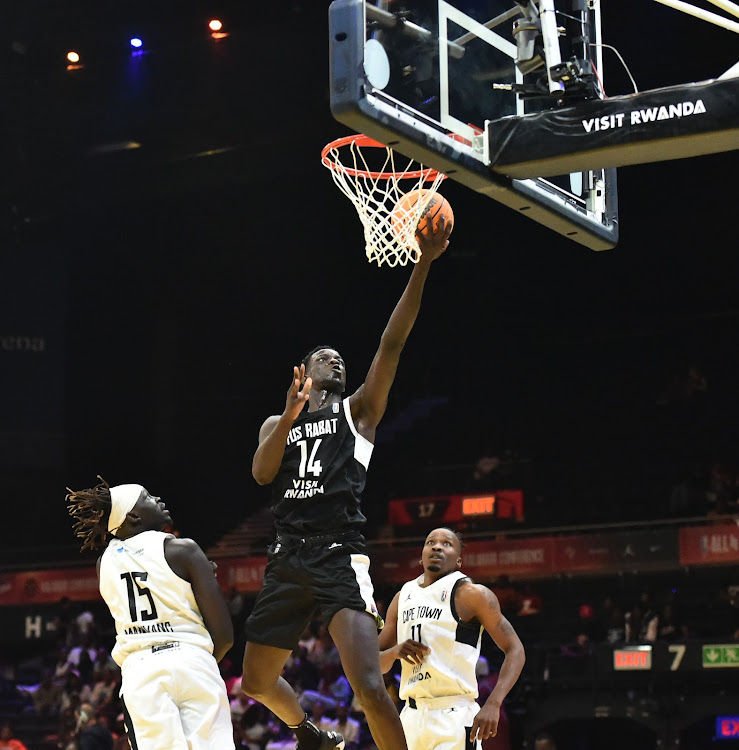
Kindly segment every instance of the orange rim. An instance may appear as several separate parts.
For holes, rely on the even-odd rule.
[[[418,179],[422,178],[424,182],[434,180],[440,174],[443,180],[446,176],[431,168],[405,172],[379,172],[349,167],[331,157],[331,151],[336,150],[353,144],[360,147],[383,148],[391,148],[363,134],[354,134],[340,138],[329,143],[324,147],[321,153],[322,163],[331,170],[342,172],[353,177],[360,176],[375,179]]]

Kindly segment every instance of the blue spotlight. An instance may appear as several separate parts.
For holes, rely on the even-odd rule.
[[[130,39],[130,44],[132,48],[138,49],[142,47],[143,43],[143,42],[139,37],[135,37]]]

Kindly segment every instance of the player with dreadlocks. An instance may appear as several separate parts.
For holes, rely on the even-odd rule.
[[[232,724],[226,690],[217,665],[234,643],[231,617],[215,577],[212,564],[194,540],[176,538],[164,530],[171,528],[172,518],[164,503],[137,483],[110,487],[100,476],[98,486],[80,491],[67,490],[68,508],[76,535],[84,540],[82,550],[104,547],[107,534],[113,535],[97,563],[100,591],[115,621],[117,635],[112,657],[122,669],[121,697],[129,743],[136,750],[230,750],[234,748]]]

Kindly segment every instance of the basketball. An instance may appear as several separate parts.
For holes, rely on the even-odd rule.
[[[440,193],[435,192],[424,208],[419,218],[417,228],[425,234],[428,230],[428,225],[431,221],[434,232],[438,230],[441,217],[445,217],[446,224],[453,227],[454,221],[454,215],[450,204]],[[407,223],[413,219],[416,204],[424,199],[429,190],[415,190],[406,194],[398,200],[393,211],[392,220],[392,226],[395,234],[400,234]]]

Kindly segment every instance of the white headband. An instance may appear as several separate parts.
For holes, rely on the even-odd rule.
[[[144,490],[144,487],[138,484],[126,484],[115,486],[110,488],[111,502],[111,510],[108,523],[108,531],[113,534],[124,523],[126,516],[133,508]]]

